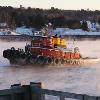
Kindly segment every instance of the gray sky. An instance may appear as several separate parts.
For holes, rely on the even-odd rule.
[[[24,5],[22,6],[27,7],[31,6],[29,7],[44,8],[49,8],[53,6],[53,7],[61,9],[77,9],[75,10],[80,9],[85,9],[89,8],[91,10],[100,10],[100,5],[99,7],[100,3],[100,0],[0,0],[0,6],[8,6],[19,7],[19,5]]]

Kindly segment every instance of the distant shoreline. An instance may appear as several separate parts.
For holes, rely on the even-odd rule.
[[[100,35],[66,35],[65,38],[68,39],[83,40],[96,40],[100,39]]]
[[[9,41],[30,41],[32,38],[32,36],[26,35],[0,35],[0,40]],[[96,40],[100,39],[100,35],[65,35],[64,38],[70,40]]]
[[[27,35],[0,35],[0,40],[7,41],[28,41],[32,39],[32,37]]]

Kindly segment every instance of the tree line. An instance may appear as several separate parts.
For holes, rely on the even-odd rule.
[[[100,12],[99,10],[95,10],[95,11],[80,9],[82,10],[62,10],[57,8],[51,7],[51,9],[47,9],[33,8],[30,7],[26,8],[22,7],[18,8],[14,8],[10,6],[0,6],[0,22],[3,23],[1,22],[6,22],[10,28],[13,28],[18,27],[24,25],[28,27],[31,27],[40,28],[46,24],[47,23],[52,23],[53,27],[53,28],[60,27],[66,27],[76,29],[74,28],[79,28],[81,27],[80,22],[82,20],[90,20],[92,22],[98,22],[100,25]]]

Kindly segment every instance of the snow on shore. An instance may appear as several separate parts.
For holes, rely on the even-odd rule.
[[[20,34],[14,31],[8,30],[0,30],[0,35],[20,35]]]
[[[54,33],[60,34],[61,36],[61,34],[64,35],[100,35],[100,32],[93,32],[89,31],[91,32],[84,31],[80,29],[76,29],[62,28],[56,28],[56,30],[54,30]]]
[[[53,30],[51,30],[49,31],[55,33],[53,34],[64,35],[64,36],[67,35],[100,35],[100,32],[95,32],[89,31],[89,32],[81,30],[82,29],[76,29],[62,28],[57,28]],[[22,27],[18,27],[18,29],[17,27],[15,31],[12,31],[7,30],[1,31],[0,29],[0,35],[24,35],[22,34],[27,35],[33,35],[33,33],[35,30],[35,28],[28,28]]]
[[[29,35],[33,35],[34,28],[28,28],[22,27],[18,27],[17,29],[16,27],[16,32],[22,35],[22,34]]]
[[[100,35],[100,32],[95,32],[89,31],[91,32],[84,31],[80,29],[76,29],[62,28],[57,28],[54,30],[49,30],[51,31],[55,34],[61,35],[65,35],[63,36],[68,35]],[[33,35],[33,31],[35,31],[35,29],[33,28],[16,28],[16,32],[20,34]]]

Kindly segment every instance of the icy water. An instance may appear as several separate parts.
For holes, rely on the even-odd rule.
[[[52,67],[54,66],[45,67],[41,66],[37,67],[33,66],[12,66],[10,65],[8,60],[3,58],[2,54],[3,50],[4,50],[13,46],[17,48],[19,47],[23,48],[25,46],[26,42],[5,42],[0,41],[0,89],[9,88],[11,84],[20,83],[20,82],[23,84],[29,84],[29,82],[42,82],[43,84],[43,88],[49,89],[60,90],[69,92],[86,94],[91,95],[100,95],[100,64],[83,65],[79,66],[58,66]],[[87,41],[76,41],[74,44],[79,47],[80,50],[83,56],[85,57],[89,56],[90,57],[96,57],[100,58],[100,42],[99,40],[95,41],[89,41],[85,40]]]

